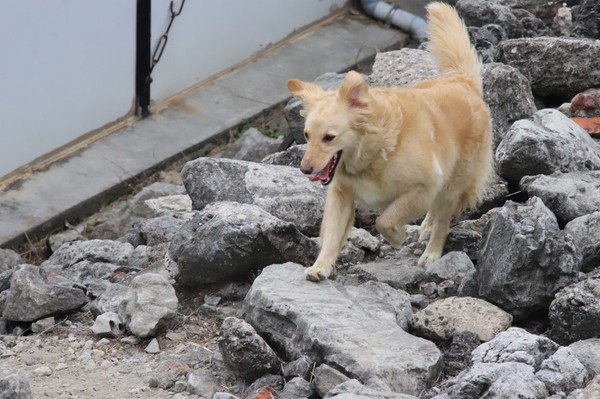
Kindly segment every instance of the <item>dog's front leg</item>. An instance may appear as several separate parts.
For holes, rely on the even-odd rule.
[[[353,225],[355,211],[354,206],[354,198],[349,192],[336,185],[330,187],[327,197],[321,228],[320,236],[321,242],[321,249],[318,257],[313,266],[306,269],[305,274],[307,279],[313,281],[319,281],[329,277],[333,269],[336,260],[346,239],[351,226]]]

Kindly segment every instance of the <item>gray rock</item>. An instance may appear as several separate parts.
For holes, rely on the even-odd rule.
[[[600,39],[600,23],[598,22],[600,19],[600,4],[594,0],[581,0],[573,9],[572,16],[573,24],[572,31],[575,35],[595,39]]]
[[[563,38],[553,37],[538,37],[507,40],[499,44],[496,60],[516,68],[528,78],[534,95],[543,97],[551,95],[570,98],[587,88],[600,86],[600,42],[588,39]],[[474,2],[478,0],[468,0]]]
[[[401,290],[395,289],[385,283],[374,281],[369,281],[356,287],[348,286],[344,288],[346,295],[366,311],[375,316],[382,319],[387,319],[399,325],[403,330],[408,331],[412,319],[413,313],[409,294]]]
[[[407,48],[403,48],[399,50],[379,53],[376,54],[371,74],[368,78],[369,85],[375,87],[405,87],[412,86],[421,81],[439,76],[439,72],[431,54],[427,51]]]
[[[394,288],[407,291],[412,288],[416,287],[418,283],[426,278],[426,271],[421,267],[417,266],[418,257],[413,258],[405,258],[400,260],[390,261],[382,261],[360,264],[350,267],[349,273],[353,273],[358,275],[365,280],[372,280],[381,282],[389,285]]]
[[[481,343],[478,335],[469,331],[459,331],[452,336],[452,340],[449,347],[448,347],[443,351],[444,359],[444,373],[448,376],[455,376],[467,368],[471,366],[471,354],[474,349],[478,347]]]
[[[306,144],[301,144],[299,145],[293,145],[284,151],[278,152],[264,158],[263,163],[271,165],[288,166],[295,168],[299,168],[300,166],[301,160],[304,155],[306,148]]]
[[[525,76],[515,68],[499,63],[491,63],[483,66],[482,72],[482,76],[484,99],[490,110],[492,119],[493,139],[493,149],[497,148],[513,123],[519,120],[531,117],[536,112],[536,108],[533,96],[529,82]]]
[[[489,0],[460,0],[456,2],[455,7],[467,26],[480,27],[489,24],[496,24],[502,27],[506,32],[509,38],[515,38],[522,37],[525,33],[524,27],[514,14],[510,8],[495,1]]]
[[[478,27],[468,27],[468,30],[471,41],[480,57],[483,63],[492,63],[494,60],[497,44],[502,41],[508,39],[508,36],[505,29],[501,26],[496,24],[491,23]]]
[[[538,370],[541,364],[558,350],[559,345],[547,338],[542,336],[532,334],[520,328],[512,327],[507,330],[499,334],[492,340],[477,347],[472,353],[472,359],[473,363],[493,363],[516,362],[524,363]]]
[[[33,399],[33,397],[27,376],[19,370],[15,371],[4,369],[0,369],[0,392],[3,398],[10,399]]]
[[[240,399],[236,396],[225,392],[216,392],[212,397],[212,399]]]
[[[32,322],[47,317],[73,312],[83,307],[89,301],[81,289],[48,283],[45,273],[37,266],[22,264],[13,273],[2,316],[7,320],[19,322]]]
[[[497,211],[494,217],[488,224],[483,234],[481,251],[475,277],[478,285],[478,296],[500,307],[511,314],[517,319],[523,319],[533,312],[546,310],[557,291],[577,280],[582,259],[574,247],[571,236],[565,234],[560,230],[555,217],[539,198],[535,197],[522,204],[508,201],[505,206]]]
[[[591,171],[564,173],[559,173],[549,176],[542,175],[532,176],[527,176],[521,179],[520,186],[521,190],[525,191],[530,197],[535,196],[541,198],[548,207],[556,216],[559,222],[564,224],[578,217],[590,214],[600,209],[600,170]]]
[[[233,143],[225,150],[221,156],[225,158],[259,162],[268,155],[277,151],[283,140],[268,137],[264,135],[256,128],[249,128]]]
[[[282,373],[285,378],[288,379],[299,377],[303,379],[310,379],[310,374],[314,365],[313,361],[307,356],[301,356],[301,357],[284,365],[282,369]]]
[[[219,343],[219,348],[226,366],[234,371],[247,381],[253,381],[262,376],[268,373],[274,373],[278,372],[281,366],[281,362],[276,354],[260,335],[258,335],[252,326],[243,320],[233,317],[228,317],[223,322],[221,327]]]
[[[114,338],[118,337],[124,333],[125,327],[120,317],[117,313],[113,312],[106,312],[96,317],[95,321],[92,327],[92,331],[96,336],[110,338]]]
[[[8,249],[0,249],[0,273],[3,273],[9,270],[18,265],[23,263],[23,260],[20,255],[16,252],[12,250]]]
[[[175,195],[170,195],[147,199],[144,202],[146,205],[156,217],[161,216],[170,216],[182,218],[186,218],[192,210],[192,205],[191,198],[186,194],[173,194]]]
[[[415,313],[412,320],[413,329],[416,335],[438,341],[446,341],[451,339],[456,332],[469,331],[477,334],[480,340],[485,341],[491,340],[499,333],[510,327],[512,320],[512,316],[497,307],[478,298],[464,297],[451,297],[435,301],[424,309]]]
[[[290,399],[309,398],[314,392],[311,383],[300,377],[296,377],[291,380],[287,382],[282,392],[278,395],[278,399]]]
[[[127,296],[119,306],[119,315],[124,322],[128,330],[133,334],[139,337],[151,337],[168,328],[175,318],[178,302],[174,289],[168,281],[160,275],[151,273],[147,273],[137,276],[132,281]]]
[[[569,345],[568,347],[582,364],[583,364],[591,375],[596,375],[600,374],[600,338],[592,338],[588,339],[577,341]]]
[[[31,331],[34,333],[41,333],[52,328],[55,324],[55,318],[53,317],[48,317],[36,321],[36,322],[32,323],[31,327]]]
[[[260,333],[265,335],[291,358],[296,358],[304,354],[316,361],[335,364],[337,369],[365,381],[377,377],[395,392],[416,393],[435,380],[441,370],[441,353],[431,342],[411,336],[402,330],[395,322],[377,317],[348,298],[329,280],[316,284],[306,281],[303,268],[299,265],[288,263],[266,267],[256,279],[244,302],[243,315]]]
[[[169,249],[169,257],[177,263],[179,270],[176,280],[181,286],[190,287],[233,279],[242,279],[253,270],[261,269],[271,264],[292,260],[308,264],[312,263],[318,251],[317,244],[300,233],[294,225],[271,215],[258,206],[245,204],[220,202],[207,206],[182,228],[177,235],[173,237]]]
[[[93,221],[88,224],[86,236],[95,239],[115,240],[127,234],[133,223],[145,219],[160,216],[146,202],[146,200],[167,196],[175,195],[184,193],[182,187],[177,185],[161,182],[157,182],[145,187],[139,192],[125,201],[117,203],[111,208],[104,212],[100,212]]]
[[[47,240],[47,244],[49,248],[51,253],[56,252],[63,244],[68,242],[86,240],[86,239],[81,233],[80,229],[74,228],[70,228],[63,232],[49,236]]]
[[[483,397],[492,398],[514,398],[547,399],[549,395],[545,385],[534,375],[534,368],[527,364],[514,362],[504,363],[475,363],[470,369],[466,370],[457,376],[443,383],[440,388],[442,392],[446,394],[445,398],[458,399],[478,399]],[[442,398],[445,396],[437,396],[435,398]]]
[[[550,337],[561,344],[569,344],[579,340],[597,337],[600,330],[600,275],[596,274],[580,282],[571,285],[558,292],[555,297],[550,306],[549,315],[551,327]]]
[[[144,352],[151,354],[155,354],[160,353],[160,347],[157,339],[155,338],[153,338],[144,349]]]
[[[570,234],[573,238],[574,244],[577,249],[582,255],[582,264],[581,268],[583,272],[588,272],[600,266],[600,211],[575,218],[566,225],[564,230],[566,234]]]
[[[154,246],[163,243],[169,243],[185,223],[187,219],[178,218],[171,216],[162,216],[156,218],[146,219],[135,223],[127,236],[127,241],[132,245],[136,247],[140,245]]]
[[[267,374],[253,382],[248,388],[247,391],[248,392],[247,397],[253,398],[260,391],[262,391],[263,396],[269,397],[267,393],[274,397],[278,394],[276,393],[280,391],[284,388],[285,382],[282,376],[278,375]]]
[[[569,348],[561,347],[551,356],[542,362],[539,370],[536,374],[537,378],[545,384],[550,394],[554,394],[562,392],[569,392],[579,388],[583,388],[588,379],[588,372],[585,368]]]
[[[200,158],[186,164],[182,171],[185,186],[193,202],[194,209],[201,210],[210,203],[221,201],[232,201],[256,205],[275,216],[285,221],[293,223],[305,234],[314,236],[318,235],[323,210],[326,191],[322,185],[312,183],[297,169],[289,167],[268,165],[242,161],[208,158]]]
[[[322,364],[315,369],[313,377],[313,384],[316,392],[322,397],[326,397],[327,393],[340,384],[341,384],[351,379],[348,376],[326,364]]]
[[[129,288],[125,285],[117,283],[109,283],[105,290],[100,293],[90,304],[90,310],[95,317],[107,312],[112,312],[117,313],[120,305],[125,299],[127,296]]]
[[[199,369],[188,374],[187,379],[188,392],[205,398],[212,398],[214,394],[221,389],[221,380],[209,371],[203,369]]]
[[[52,274],[59,275],[72,281],[79,284],[86,285],[98,279],[107,279],[118,271],[128,272],[133,270],[128,269],[129,260],[134,251],[133,246],[127,243],[107,240],[90,240],[88,241],[77,241],[65,243],[46,261],[41,264],[40,268],[48,274]]]
[[[566,399],[595,399],[600,397],[600,376],[596,376],[584,389],[578,390],[573,391]]]
[[[557,172],[568,172],[600,169],[600,146],[591,139],[588,133],[558,111],[550,109],[546,109],[536,112],[531,119],[518,121],[514,123],[497,149],[495,155],[497,172],[509,182],[518,182],[524,175],[551,174]]]
[[[372,235],[366,230],[362,228],[358,228],[352,227],[349,232],[348,239],[354,246],[360,249],[367,250],[373,252],[377,252],[381,246],[381,242],[377,238]]]
[[[358,380],[351,379],[338,385],[330,391],[324,398],[349,399],[359,399],[363,398],[374,399],[416,399],[415,396],[376,389],[361,384]]]
[[[447,280],[453,280],[458,284],[463,278],[467,274],[475,272],[475,268],[470,258],[463,252],[458,252],[454,251],[446,254],[436,261],[426,266],[427,280],[433,281],[437,283]]]

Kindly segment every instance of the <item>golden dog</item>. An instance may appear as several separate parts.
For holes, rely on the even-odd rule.
[[[314,84],[292,79],[287,82],[290,93],[304,101],[305,133],[307,148],[300,168],[312,180],[331,185],[328,191],[321,231],[321,251],[313,266],[306,269],[306,279],[318,281],[329,276],[354,220],[355,206],[382,211],[376,222],[376,228],[392,246],[399,247],[405,239],[404,225],[426,214],[420,228],[420,241],[431,233],[427,247],[419,260],[421,267],[441,257],[452,217],[478,204],[492,171],[491,127],[489,110],[483,100],[479,58],[471,46],[465,25],[452,7],[442,3],[433,3],[427,6],[430,44],[429,48],[442,74],[439,78],[424,81],[410,88],[369,88],[360,74],[352,71],[348,73],[337,91],[325,91]]]

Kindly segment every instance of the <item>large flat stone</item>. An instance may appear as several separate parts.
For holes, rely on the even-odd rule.
[[[406,333],[392,319],[380,317],[376,314],[363,308],[360,303],[351,300],[329,280],[315,284],[304,279],[304,268],[294,262],[266,267],[255,281],[244,302],[243,315],[268,341],[285,352],[289,358],[294,359],[306,354],[318,363],[325,363],[364,382],[380,381],[396,392],[416,395],[437,379],[442,369],[442,360],[440,352],[433,343]]]

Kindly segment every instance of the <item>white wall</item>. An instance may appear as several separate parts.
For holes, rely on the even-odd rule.
[[[125,115],[130,111],[135,97],[135,50],[136,0],[16,0],[3,2],[0,24],[0,177],[69,142]],[[332,9],[345,4],[347,0],[187,0],[181,15],[174,22],[164,54],[153,73],[152,100],[159,100],[181,91],[241,61],[270,44],[283,39],[293,31],[328,15]],[[152,44],[156,43],[168,24],[170,0],[152,0]],[[180,0],[175,0],[175,8],[179,8]]]
[[[3,2],[0,17],[0,143],[0,177],[44,154],[78,137],[126,114],[132,105],[135,92],[135,28],[136,2],[132,0],[20,0]]]

